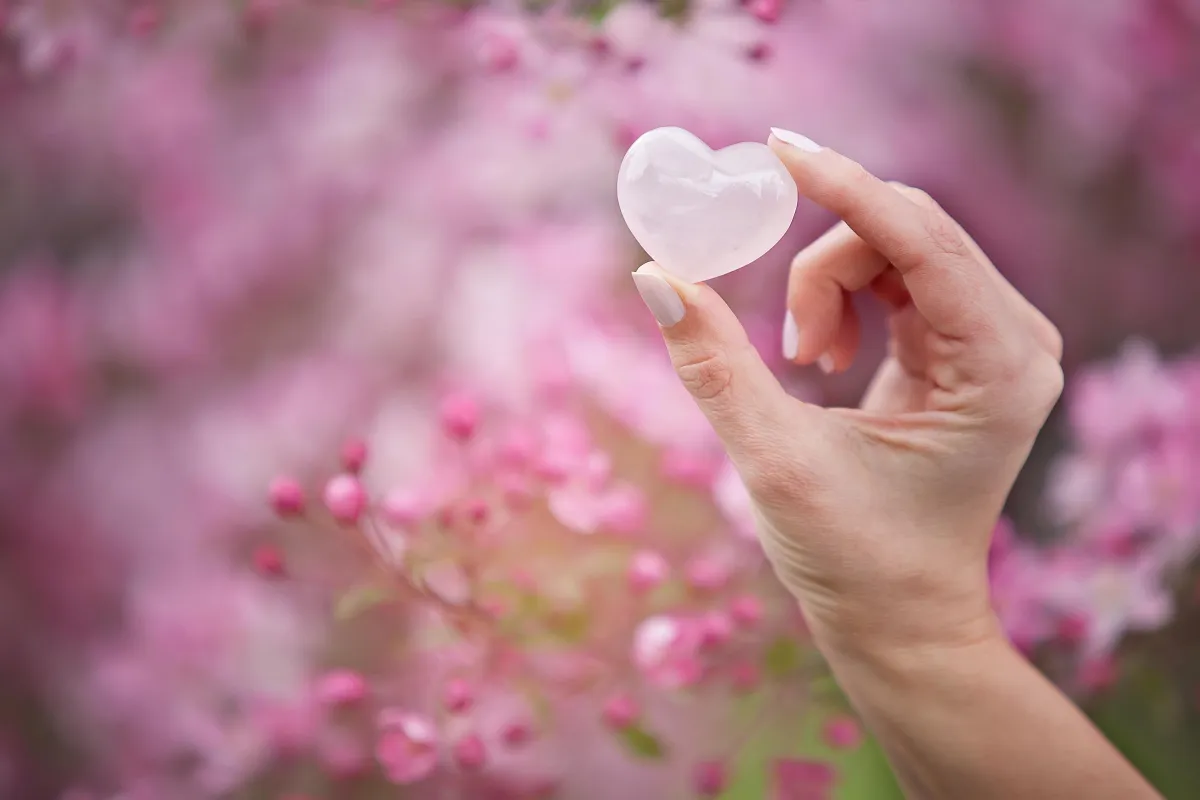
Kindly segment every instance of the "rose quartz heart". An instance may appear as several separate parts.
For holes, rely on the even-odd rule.
[[[690,132],[674,126],[649,130],[632,144],[620,167],[617,184],[618,203],[630,231],[652,259],[669,272],[691,282],[704,281],[737,270],[765,254],[786,233],[797,207],[797,187],[782,163],[765,143],[739,143],[715,152]]]

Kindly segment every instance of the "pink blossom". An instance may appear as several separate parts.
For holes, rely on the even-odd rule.
[[[605,723],[614,729],[621,730],[629,727],[636,722],[641,712],[640,708],[634,699],[625,693],[619,693],[612,696],[604,703],[603,716]]]
[[[348,440],[343,444],[340,455],[340,460],[343,468],[347,473],[356,474],[361,471],[367,459],[368,451],[366,442],[359,438],[353,438]]]
[[[380,734],[376,744],[376,757],[387,779],[391,782],[404,785],[421,781],[433,773],[438,763],[438,741],[433,722],[419,714],[390,709],[380,713],[379,722]]]
[[[465,440],[472,437],[479,423],[480,417],[480,410],[476,401],[471,397],[465,394],[453,394],[446,397],[442,402],[440,412],[443,429],[452,439]]]
[[[534,732],[530,724],[522,720],[514,720],[504,725],[501,731],[501,738],[504,743],[511,747],[518,747],[528,742],[533,738]]]
[[[774,761],[771,794],[772,800],[821,800],[832,797],[833,789],[837,781],[837,773],[831,765],[825,762],[794,758],[781,758]]]
[[[753,628],[762,623],[764,616],[764,610],[762,602],[757,596],[748,594],[735,597],[731,602],[729,608],[730,617],[739,626],[743,628]]]
[[[487,760],[487,751],[483,742],[479,736],[472,734],[463,737],[453,744],[452,755],[456,763],[461,769],[472,771],[482,768]]]
[[[654,551],[644,550],[635,553],[631,561],[628,574],[630,586],[637,592],[647,592],[659,586],[666,581],[670,573],[670,566],[660,554]]]
[[[397,489],[387,493],[381,502],[381,512],[384,518],[391,524],[398,527],[409,527],[423,519],[430,511],[427,501],[415,490]]]
[[[700,796],[708,798],[715,798],[723,792],[728,784],[728,770],[724,763],[716,761],[705,761],[696,765],[693,774],[693,783],[695,790]]]
[[[856,720],[847,716],[837,716],[826,721],[822,730],[823,739],[831,747],[839,750],[857,748],[862,741],[863,737],[862,731]]]
[[[253,554],[253,561],[255,569],[258,573],[266,577],[281,577],[285,574],[286,570],[283,556],[279,549],[271,545],[264,544],[256,548]]]
[[[700,659],[701,627],[696,621],[661,615],[645,619],[634,632],[633,651],[634,663],[648,680],[662,688],[675,689],[691,686],[700,681],[704,674],[704,667]]]
[[[685,575],[688,583],[694,590],[709,592],[724,588],[729,582],[731,574],[731,566],[722,558],[715,555],[703,554],[692,558],[685,566]]]
[[[349,474],[342,474],[334,477],[327,483],[324,492],[324,501],[327,508],[336,521],[345,524],[355,524],[366,507],[367,499],[366,493],[358,479],[354,476]]]
[[[453,678],[447,682],[443,690],[443,704],[447,710],[456,713],[463,713],[470,709],[474,702],[475,696],[474,687],[463,678]]]
[[[1085,632],[1080,650],[1087,656],[1093,657],[1111,652],[1123,634],[1129,631],[1152,630],[1164,624],[1172,615],[1171,599],[1162,577],[1162,565],[1148,553],[1131,560],[1060,556],[1055,563],[1056,574],[1052,575],[1046,591],[1048,606],[1061,616],[1073,617],[1084,621]]]
[[[320,704],[327,707],[347,706],[355,704],[363,700],[369,694],[369,688],[366,679],[359,673],[352,670],[340,669],[328,672],[321,676],[318,680],[314,690],[315,697]]]
[[[726,644],[733,635],[733,623],[728,614],[720,611],[710,611],[702,615],[698,621],[700,642],[699,646],[703,649],[714,649]]]

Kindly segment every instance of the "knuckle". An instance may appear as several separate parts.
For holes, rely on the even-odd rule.
[[[926,212],[924,226],[926,235],[935,252],[963,259],[970,258],[970,253],[956,223],[946,214],[939,210]]]
[[[1035,393],[1040,399],[1044,419],[1057,403],[1063,392],[1065,384],[1065,376],[1061,365],[1057,359],[1047,356],[1043,356],[1034,362],[1031,379]]]
[[[726,354],[719,352],[711,352],[693,357],[686,357],[676,361],[675,367],[681,381],[687,390],[699,400],[712,400],[726,395],[730,390],[732,383],[732,370]]]
[[[1046,321],[1047,333],[1047,344],[1050,354],[1056,362],[1060,362],[1060,367],[1059,371],[1061,374],[1061,361],[1064,349],[1064,341],[1061,333],[1056,325],[1048,320]]]
[[[1006,365],[1000,383],[1005,386],[1010,413],[1006,415],[1012,426],[1023,434],[1036,435],[1043,425],[1061,396],[1065,382],[1063,370],[1058,361],[1040,350],[1038,355],[1021,361],[1014,361]]]
[[[898,182],[892,182],[892,185],[904,196],[916,204],[927,209],[932,210],[941,211],[941,206],[927,191]]]

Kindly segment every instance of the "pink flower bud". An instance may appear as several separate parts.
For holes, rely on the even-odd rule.
[[[366,441],[354,437],[343,444],[340,455],[341,463],[346,472],[356,474],[360,472],[366,462],[368,451]]]
[[[130,14],[129,21],[130,32],[137,37],[149,35],[158,29],[162,21],[161,11],[153,5],[148,3],[137,6]],[[3,8],[0,4],[0,22],[2,22]]]
[[[724,588],[728,583],[730,576],[728,567],[718,559],[711,557],[704,556],[691,559],[686,568],[686,577],[688,584],[696,591],[714,591]]]
[[[487,502],[479,498],[475,498],[468,501],[465,506],[465,513],[468,520],[475,525],[482,525],[487,521],[490,515],[490,510]]]
[[[465,679],[455,678],[447,682],[443,691],[443,703],[446,709],[453,713],[462,713],[470,709],[474,702],[475,695],[473,687]]]
[[[588,48],[592,54],[599,58],[605,58],[611,53],[612,47],[608,39],[599,35],[594,35],[588,39]]]
[[[666,581],[670,573],[670,566],[663,557],[656,552],[647,550],[636,552],[631,561],[628,575],[630,586],[634,591],[647,592],[656,588]]]
[[[330,671],[318,679],[314,691],[317,702],[326,707],[333,707],[353,705],[363,700],[370,691],[366,679],[359,673],[353,670],[342,669]]]
[[[761,673],[757,665],[748,661],[735,663],[731,669],[730,678],[733,688],[740,692],[749,692],[758,688],[761,682]]]
[[[443,400],[440,411],[442,429],[450,438],[461,441],[469,440],[474,434],[479,424],[480,418],[480,410],[477,403],[470,396],[463,394],[453,394]]]
[[[773,51],[770,45],[765,42],[756,42],[747,47],[745,52],[748,60],[759,63],[767,61],[773,55]]]
[[[823,727],[823,738],[828,745],[835,749],[854,749],[862,742],[863,736],[860,726],[853,718],[845,716],[838,716],[828,720]]]
[[[823,798],[828,797],[837,781],[837,774],[833,766],[821,761],[792,758],[780,758],[775,761],[773,767],[773,788],[775,797],[808,797]]]
[[[724,791],[728,784],[728,771],[723,763],[716,761],[705,761],[696,765],[693,774],[693,785],[696,793],[703,797],[708,798],[716,797]]]
[[[271,545],[262,545],[255,549],[253,556],[254,567],[257,572],[265,577],[282,577],[285,573],[284,559],[279,549]]]
[[[486,37],[481,43],[477,54],[480,64],[488,71],[494,73],[506,72],[515,68],[519,61],[519,52],[516,44],[511,38],[498,34],[493,34]]]
[[[733,600],[730,604],[729,612],[732,619],[739,627],[748,628],[756,627],[762,620],[764,613],[763,604],[756,595],[741,595]]]
[[[602,714],[605,723],[614,730],[623,730],[632,726],[637,720],[641,713],[638,705],[634,699],[625,693],[618,693],[609,698],[605,703]]]
[[[726,614],[716,611],[706,613],[699,621],[700,646],[708,650],[714,649],[724,645],[730,640],[733,630],[733,623]]]
[[[752,15],[759,20],[767,24],[772,24],[778,21],[782,10],[782,0],[752,0],[749,4],[749,9]]]
[[[504,743],[511,747],[518,747],[530,741],[533,737],[533,729],[525,720],[516,720],[505,724],[501,731],[501,738]]]
[[[485,747],[481,739],[477,735],[471,734],[464,737],[455,743],[452,750],[452,755],[456,764],[462,769],[472,771],[482,768],[486,762],[487,756]]]
[[[1089,619],[1081,613],[1066,614],[1059,620],[1057,626],[1057,634],[1067,645],[1076,645],[1082,642],[1087,636],[1089,625]]]
[[[365,491],[357,477],[349,474],[340,474],[330,479],[325,488],[324,495],[324,501],[327,508],[336,521],[343,524],[353,524],[357,522],[365,508],[367,500]]]
[[[276,513],[282,516],[294,516],[303,512],[305,503],[304,493],[298,481],[286,476],[279,476],[272,480],[268,489],[269,502]]]

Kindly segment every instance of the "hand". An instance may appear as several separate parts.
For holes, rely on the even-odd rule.
[[[801,193],[844,220],[794,258],[791,272],[783,337],[785,355],[799,363],[818,362],[826,371],[845,370],[857,355],[860,328],[849,295],[869,289],[889,307],[890,347],[859,409],[818,408],[788,396],[755,351],[733,313],[710,287],[682,282],[650,263],[637,270],[635,282],[660,323],[676,370],[719,435],[754,500],[762,544],[780,579],[799,601],[819,644],[830,648],[915,647],[963,642],[994,636],[998,630],[989,603],[986,563],[991,532],[1014,480],[1062,387],[1061,339],[1055,327],[1001,276],[962,228],[922,191],[881,181],[844,156],[781,131],[799,147],[772,136],[769,143],[791,172]]]

